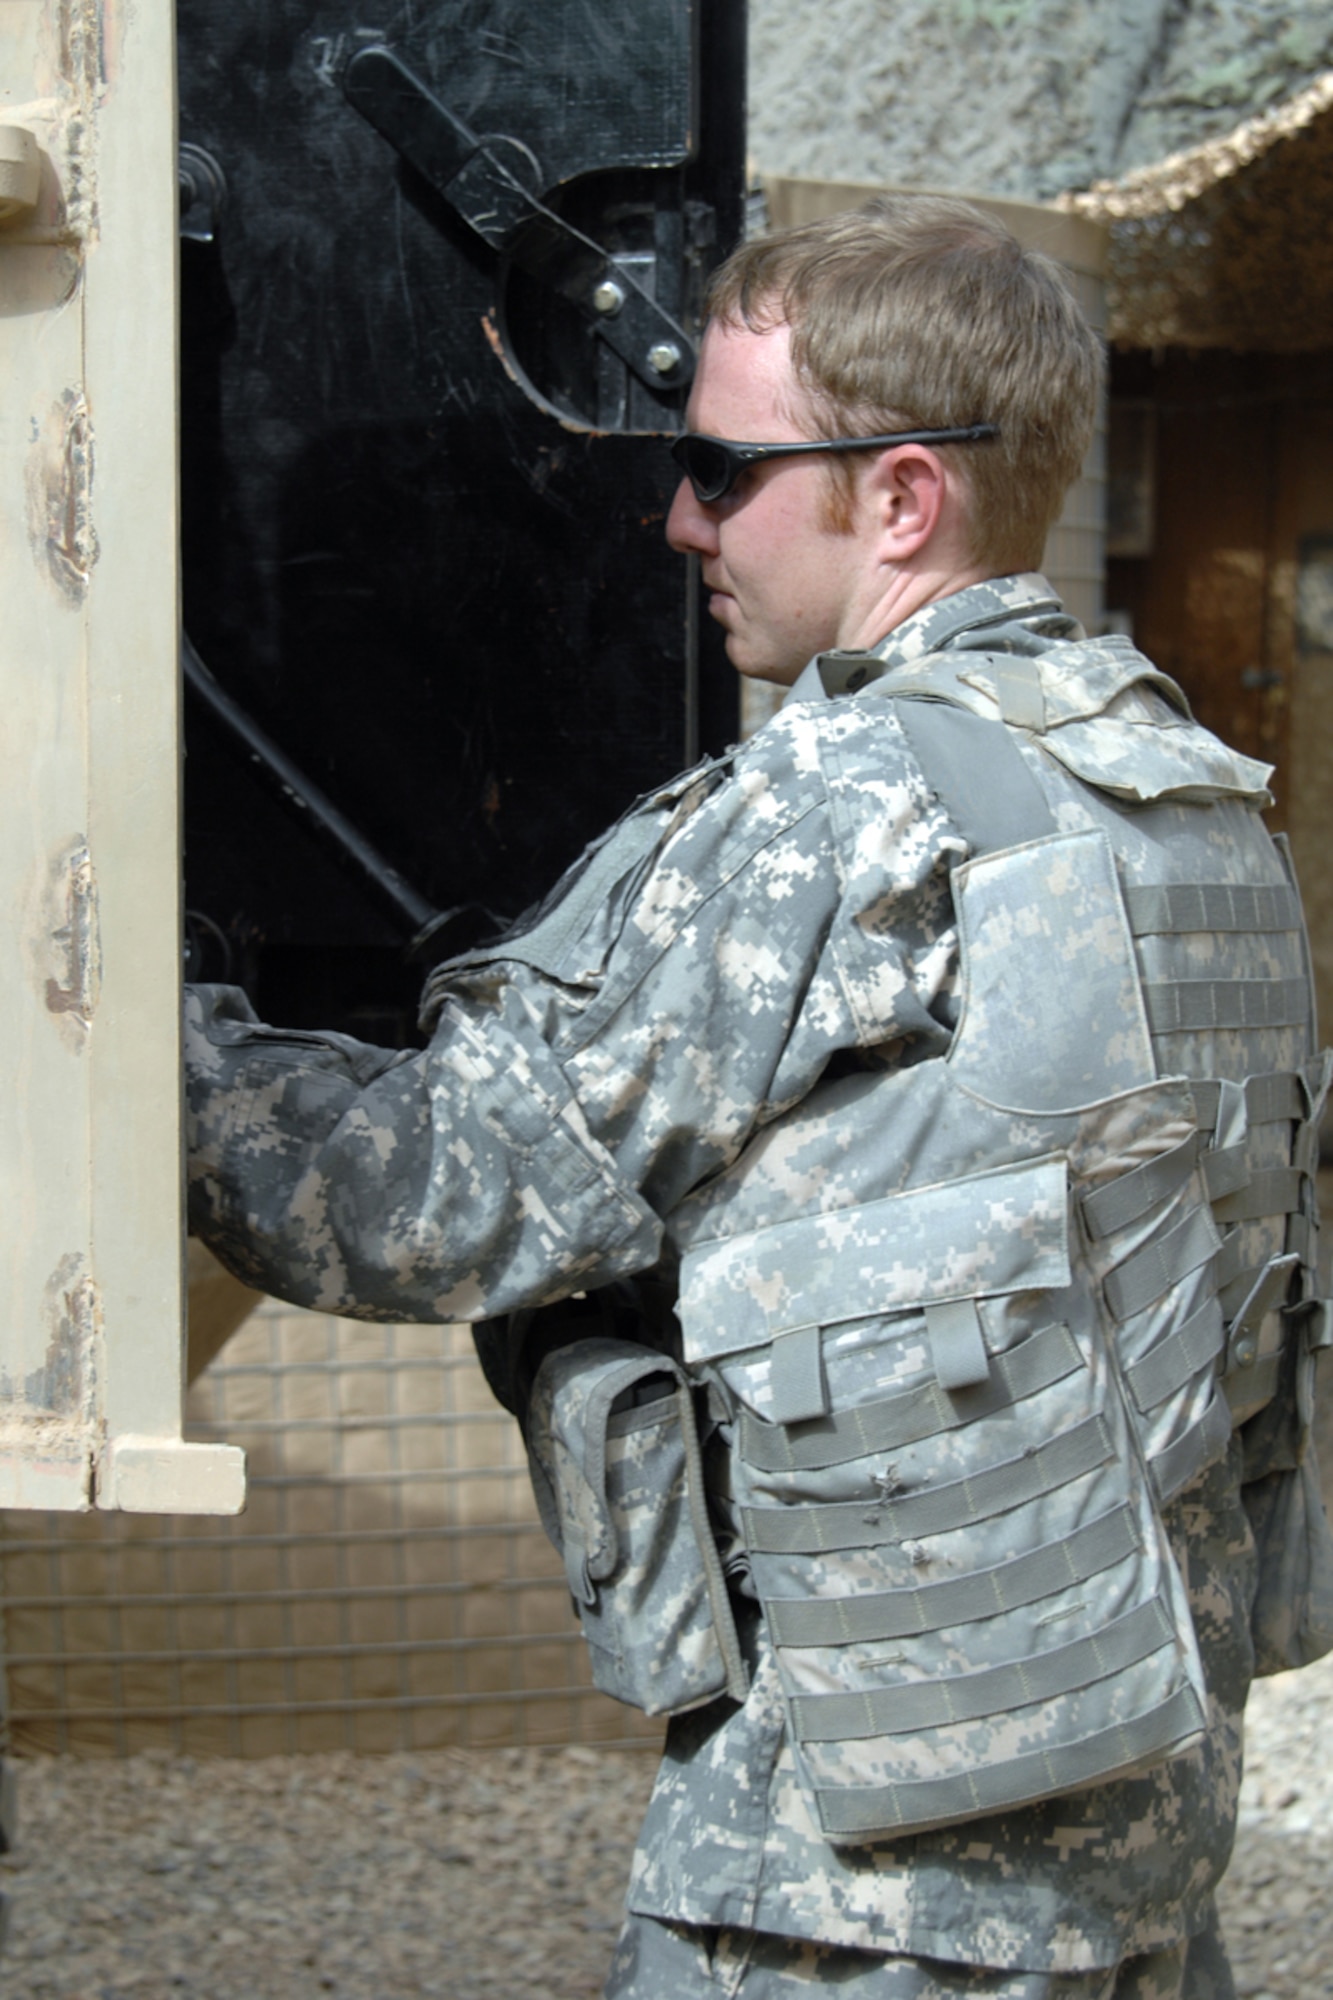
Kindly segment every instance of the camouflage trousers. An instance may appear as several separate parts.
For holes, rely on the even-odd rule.
[[[631,1913],[621,1931],[603,2000],[747,2000],[808,2000],[815,1991],[835,1992],[840,2000],[1235,2000],[1235,1989],[1215,1914],[1210,1927],[1185,1945],[1123,1960],[1118,1966],[1077,1974],[998,1970],[928,1959],[885,1955],[811,1941],[669,1923]]]

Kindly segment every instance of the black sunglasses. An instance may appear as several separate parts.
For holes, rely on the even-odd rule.
[[[773,444],[738,442],[690,432],[679,435],[670,446],[671,454],[692,486],[699,503],[712,504],[729,493],[744,470],[763,461],[813,452],[843,453],[886,448],[904,444],[945,444],[978,442],[999,436],[998,424],[980,423],[960,427],[914,430],[882,435]]]

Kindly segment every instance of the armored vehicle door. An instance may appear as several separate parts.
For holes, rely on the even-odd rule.
[[[519,914],[632,798],[735,733],[735,679],[711,633],[700,633],[690,569],[661,540],[674,477],[665,442],[681,426],[707,272],[740,234],[743,155],[743,0],[233,0],[180,0],[184,612],[187,639],[186,900],[191,965],[199,977],[240,980],[267,1018],[392,1041],[410,1038],[423,970]]]

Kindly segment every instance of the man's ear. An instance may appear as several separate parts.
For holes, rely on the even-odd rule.
[[[948,473],[936,452],[925,446],[906,445],[888,448],[875,459],[865,485],[876,510],[882,558],[899,563],[918,555],[935,539],[942,522],[947,522],[956,502]]]

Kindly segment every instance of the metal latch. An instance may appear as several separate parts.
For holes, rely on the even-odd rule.
[[[534,189],[542,176],[535,157],[520,140],[476,134],[435,97],[425,83],[387,47],[373,46],[357,52],[344,71],[343,87],[348,103],[371,123],[484,241],[574,304],[603,340],[647,387],[655,391],[685,387],[693,377],[695,360],[692,342],[679,324],[638,285],[627,266],[542,203]]]

